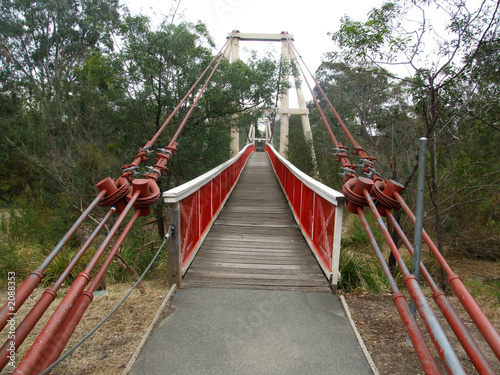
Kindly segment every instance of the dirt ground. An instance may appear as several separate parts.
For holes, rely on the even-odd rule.
[[[93,374],[106,375],[121,374],[152,320],[168,291],[167,285],[147,281],[145,294],[135,291],[111,319],[71,356],[51,372],[56,375],[79,374],[86,375]],[[412,347],[406,344],[406,332],[400,320],[390,295],[371,295],[351,294],[345,296],[355,323],[373,359],[381,374],[402,374],[406,375],[423,374],[422,368]],[[95,297],[67,348],[73,346],[84,334],[90,330],[110,311],[129,289],[132,284],[123,284],[109,285],[107,295]],[[463,279],[474,277],[484,280],[500,277],[500,268],[498,263],[459,260],[450,262]],[[478,302],[487,313],[495,326],[500,329],[500,305],[498,300],[478,298]],[[486,347],[478,332],[471,328],[472,324],[462,309],[456,309],[482,348]],[[43,289],[33,295],[15,318],[20,322],[26,312],[38,300]],[[468,361],[464,352],[458,352],[459,356],[467,374],[477,373]],[[500,363],[489,350],[482,350],[488,357],[496,372],[500,374]],[[36,334],[31,334],[18,354],[18,359],[24,355],[29,345],[36,338]],[[13,367],[3,369],[2,374],[11,374]],[[450,297],[453,306],[459,306],[456,297]],[[3,290],[0,294],[0,300],[5,302],[6,294]],[[5,342],[5,333],[1,332],[0,339]],[[37,327],[45,323],[45,318]]]
[[[424,373],[417,356],[411,345],[406,343],[407,333],[392,302],[392,296],[383,296],[365,295],[363,296],[346,296],[352,317],[380,374],[390,374],[415,375]],[[494,369],[500,375],[500,363],[495,356],[483,341],[481,336],[469,319],[465,319],[466,325]],[[446,323],[442,320],[442,324],[467,374],[477,374],[476,370],[456,340],[451,340],[453,334]],[[437,354],[430,341],[428,335],[425,335],[429,346],[442,373],[446,373]],[[460,317],[465,318],[465,313],[458,308]],[[456,309],[456,298],[452,298],[452,303]],[[495,323],[497,330],[500,326],[498,319]],[[419,319],[419,324],[424,332],[424,328]]]
[[[413,347],[406,342],[407,334],[393,303],[391,295],[360,295],[353,294],[345,296],[353,319],[380,373],[387,374],[415,375],[424,373]],[[464,281],[474,278],[480,282],[500,278],[500,264],[464,259],[452,259],[448,262]],[[461,305],[457,297],[449,295],[449,300],[493,368],[500,375],[500,363],[482,337]],[[442,316],[432,299],[428,298],[430,304],[434,309],[439,320],[458,356],[467,374],[478,374]],[[500,300],[487,296],[474,296],[497,330],[500,330]],[[428,336],[425,335],[428,344],[443,374],[446,372]],[[430,289],[423,289],[426,296],[431,295]],[[421,319],[417,319],[419,326],[425,331]]]

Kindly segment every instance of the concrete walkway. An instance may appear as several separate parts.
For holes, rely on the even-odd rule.
[[[171,303],[174,312],[164,320],[153,333],[144,347],[131,371],[135,375],[174,374],[199,375],[222,374],[234,375],[241,374],[279,374],[296,375],[329,373],[338,375],[345,374],[372,374],[370,367],[357,341],[338,297],[327,293],[266,290],[188,288],[178,291]]]

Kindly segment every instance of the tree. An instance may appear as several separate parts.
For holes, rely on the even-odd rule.
[[[369,69],[404,65],[412,72],[410,77],[404,79],[412,84],[412,98],[416,113],[425,127],[425,135],[429,140],[429,194],[435,219],[435,226],[439,250],[443,252],[443,225],[446,220],[441,205],[447,199],[445,191],[446,181],[443,176],[454,173],[447,163],[455,156],[456,147],[461,145],[459,134],[463,125],[460,121],[475,94],[478,84],[466,85],[470,72],[483,47],[498,31],[499,1],[483,0],[476,9],[470,9],[466,2],[444,1],[424,1],[414,0],[396,3],[388,2],[381,7],[372,9],[366,22],[354,21],[346,16],[342,18],[340,29],[330,35],[343,50],[329,55],[333,59],[341,58],[348,62],[364,66]],[[480,179],[469,179],[469,190],[475,185],[482,185],[484,181]],[[444,28],[439,27],[441,20],[448,20]]]
[[[126,109],[127,113],[127,138],[136,140],[142,138],[144,143],[160,128],[163,122],[196,81],[213,57],[211,49],[214,45],[205,25],[182,22],[176,25],[165,20],[157,30],[153,30],[147,17],[126,15],[122,30],[124,41],[121,58],[126,73],[127,87]],[[268,58],[259,59],[254,54],[247,63],[240,61],[230,64],[227,60],[223,59],[190,117],[180,137],[177,156],[171,161],[167,175],[161,187],[165,189],[169,186],[176,185],[191,179],[227,160],[230,154],[230,129],[233,114],[240,114],[237,121],[249,123],[258,118],[260,111],[271,103],[277,82],[277,72],[276,63]],[[179,124],[193,103],[195,95],[192,95],[157,141],[158,147],[167,145]],[[158,219],[162,221],[162,210],[159,204],[154,211]],[[130,145],[129,150],[134,148]]]
[[[415,136],[415,117],[408,101],[408,96],[404,93],[408,86],[407,82],[399,82],[386,76],[388,72],[378,69],[373,71],[360,67],[350,66],[344,63],[324,61],[316,72],[316,78],[348,128],[361,144],[365,145],[369,153],[378,159],[380,172],[397,176],[398,172],[391,166],[396,165],[395,160],[398,156],[399,175],[406,173],[408,169],[414,166],[407,163],[407,154],[408,146]],[[311,120],[313,124],[315,147],[324,157],[319,157],[321,175],[325,182],[340,188],[342,181],[340,177],[333,179],[331,173],[338,171],[331,158],[332,144],[327,134],[324,126],[316,111],[311,111]],[[321,105],[338,140],[347,145],[348,141],[334,115],[329,110],[325,101],[316,88],[316,94]]]
[[[383,71],[375,69],[368,71],[361,67],[359,68],[351,67],[344,63],[327,62],[323,62],[316,73],[319,80],[327,85],[324,88],[327,89],[336,106],[336,108],[344,113],[344,118],[348,120],[356,134],[367,140],[372,140],[375,138],[369,136],[382,132],[385,125],[381,120],[381,115],[384,110],[384,106],[389,100],[391,84],[388,79],[388,77]],[[321,97],[320,102],[325,102]],[[344,108],[347,112],[342,111]]]
[[[23,160],[24,169],[37,168],[45,176],[42,188],[53,193],[62,192],[82,199],[94,187],[79,178],[79,165],[84,171],[92,163],[101,130],[109,128],[109,123],[96,110],[93,117],[90,113],[94,108],[89,105],[82,107],[82,103],[92,97],[95,105],[97,96],[101,98],[101,109],[108,104],[112,78],[100,77],[101,80],[108,80],[108,84],[100,87],[82,84],[83,74],[108,73],[90,68],[97,64],[109,66],[105,55],[111,53],[113,47],[112,36],[119,23],[118,2],[114,0],[74,0],[38,2],[34,1],[8,0],[1,4],[0,32],[3,38],[3,51],[9,51],[1,56],[0,73],[2,79],[0,83],[4,97],[9,97],[15,108],[8,120],[2,123],[3,135],[18,159]]]

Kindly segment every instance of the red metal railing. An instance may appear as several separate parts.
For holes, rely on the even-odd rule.
[[[330,280],[333,287],[337,286],[340,249],[341,231],[344,196],[340,193],[318,182],[306,175],[295,167],[280,155],[276,151],[272,146],[267,145],[265,150],[268,154],[277,177],[287,198],[296,220],[325,274]]]
[[[180,235],[180,241],[182,273],[186,271],[197,252],[208,232],[234,187],[250,154],[256,150],[252,144],[248,145],[233,158],[201,176],[187,183],[170,190],[163,194],[165,202],[177,205],[180,216],[180,231],[176,229]]]

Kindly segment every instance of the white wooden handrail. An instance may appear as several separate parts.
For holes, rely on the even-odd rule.
[[[347,201],[343,194],[333,189],[314,179],[301,171],[277,152],[271,144],[266,145],[271,148],[277,158],[300,180],[313,191],[332,203],[336,205],[340,202]]]
[[[245,152],[247,148],[252,146],[252,144],[248,144],[237,154],[232,158],[209,171],[202,175],[192,180],[167,191],[163,193],[164,203],[176,203],[180,201],[188,196],[192,194],[214,178],[231,165],[239,159],[241,155]]]

